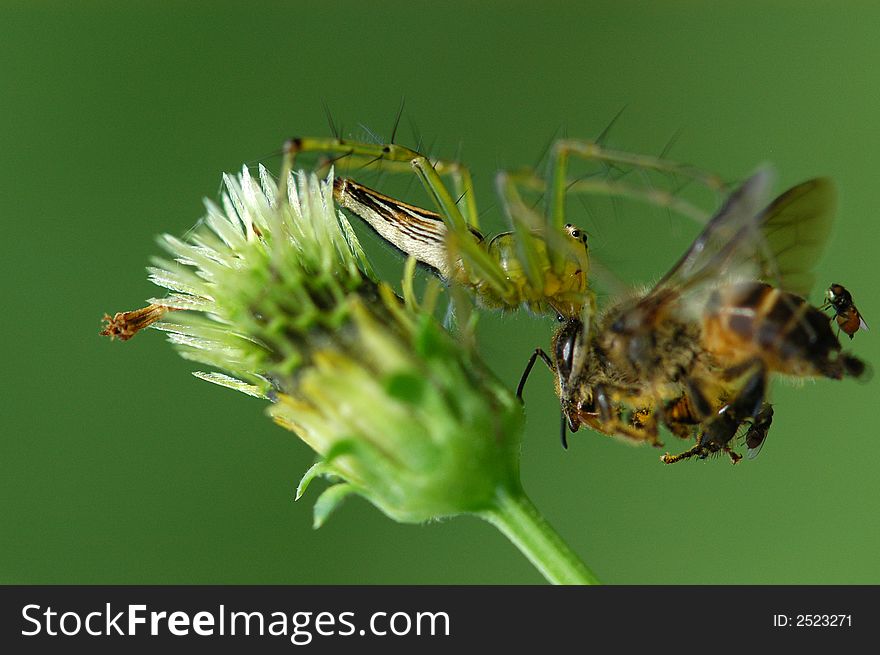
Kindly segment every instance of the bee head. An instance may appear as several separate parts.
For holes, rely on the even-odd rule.
[[[552,344],[552,353],[560,390],[560,396],[564,400],[571,394],[581,376],[586,358],[587,338],[585,332],[584,325],[579,319],[569,318],[564,320],[561,326],[554,336]]]

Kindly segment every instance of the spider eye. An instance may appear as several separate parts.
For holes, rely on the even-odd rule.
[[[571,236],[576,239],[580,238],[581,234],[579,230],[575,229],[574,228],[571,232]]]

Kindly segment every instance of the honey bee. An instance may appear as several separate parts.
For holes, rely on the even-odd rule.
[[[867,331],[868,327],[860,313],[853,302],[851,294],[848,290],[841,285],[837,284],[833,284],[827,289],[826,296],[827,301],[824,308],[832,308],[835,313],[835,319],[839,328],[844,332],[852,339],[855,333],[860,329]]]
[[[825,315],[805,300],[813,281],[811,270],[829,233],[835,202],[834,186],[828,179],[814,179],[790,189],[762,210],[772,175],[762,170],[735,191],[670,271],[647,292],[620,300],[599,316],[564,318],[552,341],[551,355],[535,350],[518,389],[520,396],[529,371],[538,357],[552,369],[567,428],[575,432],[582,424],[601,433],[659,446],[659,425],[684,438],[696,437],[696,445],[679,455],[664,455],[666,464],[725,451],[735,463],[741,458],[729,445],[742,426],[747,426],[746,443],[752,458],[764,443],[773,419],[773,409],[766,400],[769,377],[776,374],[798,378],[860,376],[865,370],[864,362],[842,351]]]

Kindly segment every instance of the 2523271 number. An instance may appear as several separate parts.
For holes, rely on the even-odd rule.
[[[796,616],[795,627],[852,627],[852,615],[844,614],[808,614],[800,615]]]

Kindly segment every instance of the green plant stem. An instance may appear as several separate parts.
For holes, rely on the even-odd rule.
[[[570,585],[587,585],[600,584],[595,575],[564,542],[557,532],[550,526],[531,501],[521,489],[513,491],[502,489],[498,491],[496,508],[480,513],[482,517],[497,527],[529,560],[551,584]]]

